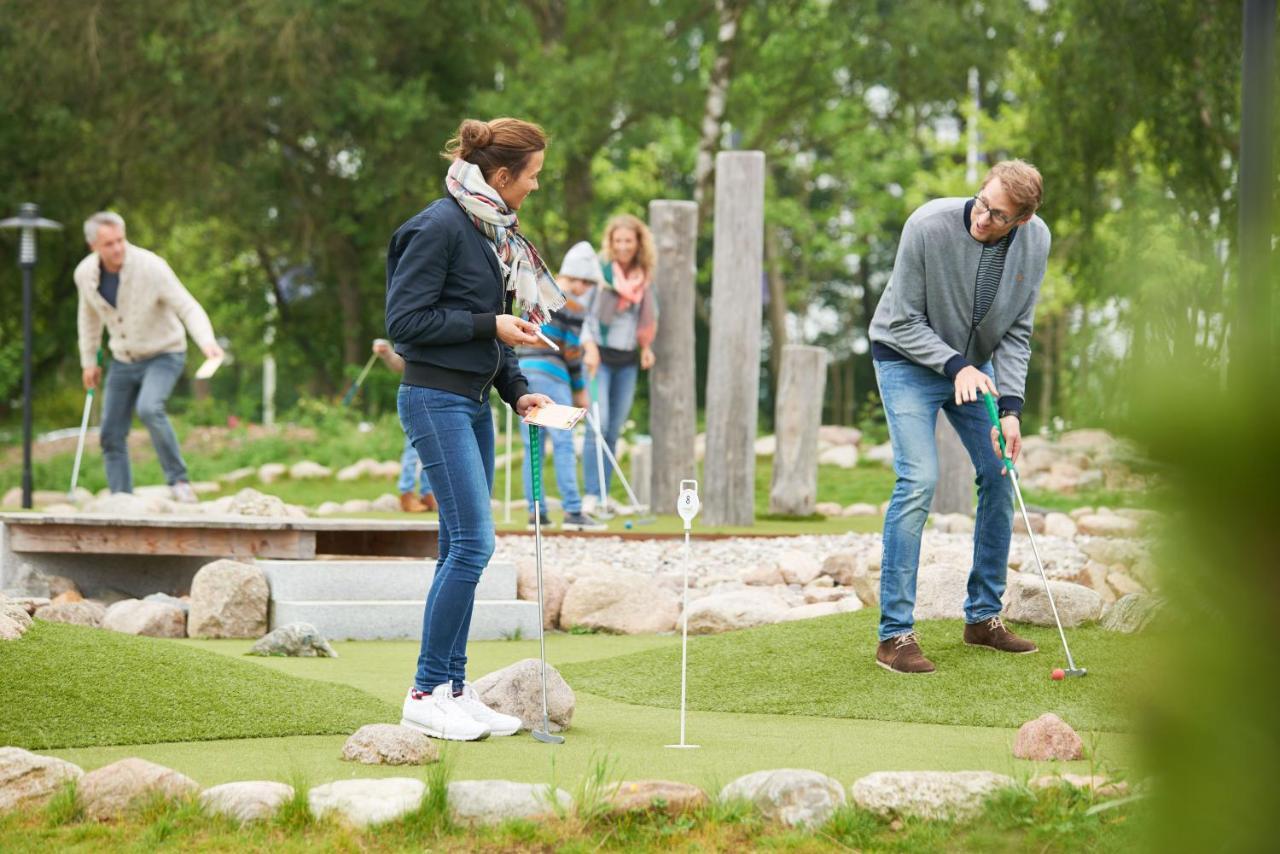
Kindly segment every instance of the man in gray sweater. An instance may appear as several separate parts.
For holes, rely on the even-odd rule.
[[[1042,200],[1042,177],[1032,165],[1016,159],[994,165],[974,198],[944,198],[925,203],[910,216],[904,228],[891,278],[878,304],[869,331],[877,379],[891,437],[897,478],[885,519],[881,580],[881,615],[876,663],[895,673],[929,673],[936,668],[922,653],[914,627],[914,607],[921,538],[938,477],[935,423],[939,409],[944,412],[965,445],[977,472],[978,499],[973,558],[964,606],[964,643],[1011,653],[1034,653],[1037,646],[1009,631],[1000,620],[1013,518],[1011,487],[1001,463],[996,429],[990,427],[981,393],[988,392],[999,399],[1001,430],[1015,462],[1021,450],[1020,424],[1036,301],[1045,273],[1050,245],[1050,230],[1035,213]]]

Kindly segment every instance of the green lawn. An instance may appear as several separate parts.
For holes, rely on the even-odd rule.
[[[0,744],[36,749],[256,737],[348,733],[367,720],[387,718],[396,711],[390,704],[351,686],[312,681],[252,663],[252,659],[233,660],[174,642],[38,620],[21,641],[5,644],[0,659]]]
[[[923,649],[939,668],[933,675],[912,677],[889,674],[873,663],[877,608],[858,612],[689,639],[689,707],[701,710],[785,714],[989,727],[1014,727],[1049,710],[1082,730],[1126,731],[1132,728],[1133,703],[1141,691],[1156,642],[1153,635],[1123,636],[1090,626],[1070,630],[1073,656],[1090,671],[1086,678],[1053,682],[1050,670],[1064,665],[1056,630],[1023,625],[1016,629],[1041,646],[1038,654],[1013,656],[963,645],[961,621],[926,621],[919,626]],[[568,666],[566,676],[582,690],[624,702],[677,709],[680,688],[667,674],[678,672],[680,653],[677,644],[663,648]]]

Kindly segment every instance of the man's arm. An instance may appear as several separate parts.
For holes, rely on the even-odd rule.
[[[79,293],[77,315],[78,347],[82,369],[86,370],[97,367],[97,352],[101,344],[103,325],[102,319],[85,298],[83,293]]]
[[[916,224],[909,221],[904,228],[893,270],[893,299],[890,305],[889,322],[896,348],[913,361],[954,380],[957,373],[969,364],[962,355],[941,339],[929,324],[927,313],[926,280],[926,265],[922,234]]]
[[[209,317],[197,300],[191,295],[164,259],[157,259],[161,268],[159,272],[161,279],[161,297],[175,312],[192,338],[200,349],[208,355],[210,350],[218,347]]]

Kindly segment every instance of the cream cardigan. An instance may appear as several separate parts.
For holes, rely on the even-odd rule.
[[[128,243],[122,268],[115,308],[99,294],[101,268],[98,253],[92,253],[80,262],[73,275],[78,295],[78,338],[82,369],[94,366],[104,324],[109,331],[109,347],[113,360],[129,363],[144,360],[163,353],[185,353],[187,331],[202,349],[217,342],[208,315],[182,284],[167,263],[156,254]]]

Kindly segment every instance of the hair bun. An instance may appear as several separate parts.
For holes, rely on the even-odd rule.
[[[485,148],[492,144],[494,135],[493,131],[487,122],[473,119],[467,119],[462,122],[458,132],[458,138],[465,156],[472,151]]]

